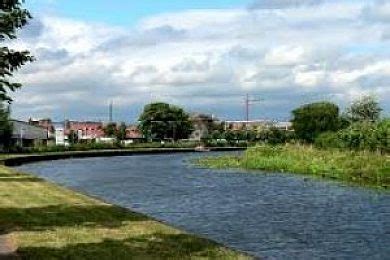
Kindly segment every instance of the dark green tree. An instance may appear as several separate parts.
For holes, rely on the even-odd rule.
[[[26,25],[31,16],[29,12],[21,7],[21,1],[17,0],[1,0],[0,5],[0,40],[1,44],[0,49],[0,101],[6,101],[11,102],[12,100],[9,95],[9,92],[12,92],[21,87],[20,83],[13,82],[9,79],[13,76],[13,73],[26,63],[33,60],[28,51],[18,51],[10,49],[4,45],[5,42],[17,38],[16,34],[19,29]]]
[[[71,130],[68,137],[69,138],[69,142],[72,146],[73,145],[78,143],[78,135],[76,131],[72,130]]]
[[[106,136],[111,137],[115,137],[117,132],[117,127],[116,123],[110,123],[106,125],[103,130]]]
[[[9,119],[9,111],[6,107],[5,109],[3,102],[0,102],[0,151],[9,149],[11,145],[12,129],[12,124]]]
[[[351,105],[347,110],[347,115],[351,122],[357,122],[368,121],[375,122],[379,120],[382,109],[380,108],[379,103],[374,96],[367,95],[354,101]]]
[[[145,136],[151,139],[172,139],[176,140],[188,138],[192,130],[192,124],[187,113],[181,108],[165,103],[158,102],[146,105],[143,112],[139,118],[140,123],[139,127],[143,134]]]
[[[235,143],[236,139],[236,135],[235,131],[231,130],[228,130],[223,133],[223,137],[227,140],[227,142],[231,144]]]
[[[223,134],[222,132],[218,130],[214,130],[210,135],[210,138],[214,140],[221,139],[223,138]]]
[[[119,127],[117,131],[116,132],[116,136],[117,140],[125,140],[126,138],[126,131],[127,127],[125,123],[123,122],[122,122]]]
[[[339,110],[338,106],[332,103],[328,102],[316,102],[318,103],[313,103],[302,106],[292,111],[293,117],[292,121],[296,136],[300,139],[311,143],[320,134],[324,132],[331,131],[337,131],[340,127],[340,123]]]

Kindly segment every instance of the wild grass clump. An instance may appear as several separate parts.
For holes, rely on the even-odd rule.
[[[240,157],[234,157],[230,156],[213,158],[208,158],[198,161],[201,165],[218,168],[225,168],[230,167],[252,169],[280,172],[285,172],[314,175],[321,177],[335,179],[367,185],[386,187],[390,187],[390,157],[377,153],[358,151],[326,150],[322,150],[306,146],[289,145],[283,146],[269,146],[265,145],[248,149],[246,153]]]

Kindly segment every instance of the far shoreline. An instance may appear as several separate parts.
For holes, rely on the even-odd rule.
[[[192,153],[198,152],[193,148],[134,148],[130,149],[110,149],[98,150],[76,151],[51,152],[45,153],[19,154],[4,154],[5,158],[0,158],[0,165],[9,166],[19,166],[23,164],[44,161],[60,160],[64,159],[83,158],[106,157],[126,156],[141,155],[166,154],[187,153]],[[248,148],[244,147],[210,147],[210,152],[219,152],[240,151],[244,151]]]

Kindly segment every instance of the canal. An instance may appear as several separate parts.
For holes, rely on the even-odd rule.
[[[19,169],[33,173],[48,180],[103,199],[109,202],[146,214],[189,232],[210,238],[226,245],[266,259],[387,259],[390,255],[390,193],[351,186],[330,181],[325,181],[299,175],[258,172],[247,172],[239,170],[215,170],[196,168],[189,161],[205,154],[175,154],[62,160],[42,162],[20,166]]]

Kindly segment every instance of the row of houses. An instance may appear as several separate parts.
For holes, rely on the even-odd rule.
[[[13,130],[12,139],[14,143],[20,146],[27,147],[42,145],[60,145],[65,146],[69,145],[71,134],[75,134],[79,142],[113,142],[114,138],[106,136],[104,129],[105,125],[103,122],[81,121],[71,121],[67,120],[62,122],[54,122],[49,119],[36,120],[32,119],[26,122],[24,121],[12,120]],[[125,139],[128,143],[143,139],[143,136],[136,126],[129,125],[126,129],[126,134]]]
[[[292,123],[290,122],[282,122],[270,120],[252,120],[250,121],[226,121],[224,122],[225,126],[225,130],[229,129],[230,130],[236,131],[241,130],[259,130],[275,128],[281,130],[287,131],[291,131],[292,129]]]
[[[78,141],[83,143],[94,142],[101,143],[114,142],[114,138],[107,136],[104,130],[106,126],[103,122],[83,121],[74,121],[66,120],[62,122],[54,122],[49,119],[42,119],[38,120],[30,119],[26,122],[16,120],[12,120],[13,128],[12,140],[16,145],[24,147],[29,147],[41,145],[53,145],[66,146],[70,144],[70,136],[75,135]],[[222,125],[224,130],[231,130],[235,131],[244,130],[257,130],[273,128],[289,131],[293,128],[291,122],[279,122],[264,120],[240,121],[221,121],[211,116],[203,114],[193,114],[191,118],[194,128],[194,130],[189,139],[198,140],[207,136],[211,127],[213,124]],[[125,140],[121,140],[126,144],[144,140],[143,136],[137,126],[133,125],[126,126]]]
[[[259,131],[267,129],[275,128],[284,131],[292,131],[292,122],[282,122],[271,120],[253,120],[247,121],[241,120],[227,121],[223,121],[216,118],[212,115],[202,114],[192,114],[190,118],[193,124],[194,130],[189,139],[200,140],[201,138],[205,138],[209,135],[211,130],[218,128],[224,131],[230,130],[235,131]],[[221,127],[215,127],[219,125]]]

